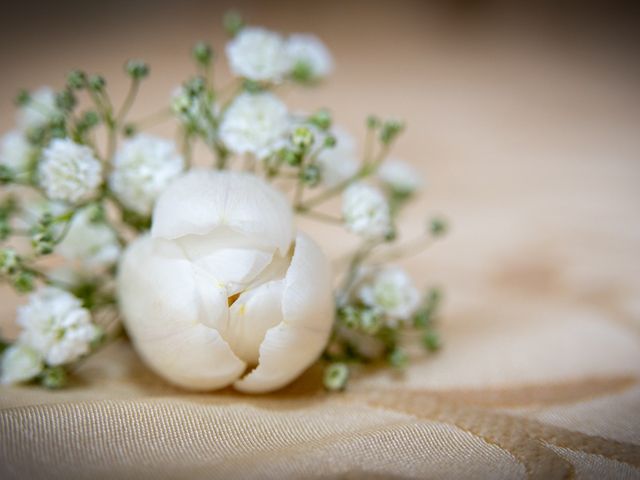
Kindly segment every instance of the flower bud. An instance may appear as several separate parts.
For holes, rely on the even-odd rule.
[[[240,14],[236,11],[229,11],[224,14],[223,19],[223,24],[225,29],[229,35],[234,36],[244,27],[244,22]]]
[[[77,99],[71,90],[64,90],[58,93],[55,100],[57,107],[62,110],[67,112],[73,110],[77,103]]]
[[[47,367],[41,374],[40,379],[41,384],[46,388],[51,389],[57,389],[61,388],[65,386],[67,382],[67,373],[65,369],[61,366]]]
[[[4,185],[12,182],[14,178],[14,174],[12,170],[8,167],[5,165],[0,165],[0,185]]]
[[[106,81],[103,76],[97,75],[92,75],[89,79],[89,87],[93,90],[97,92],[99,92],[103,91],[106,85]]]
[[[312,187],[318,185],[321,179],[321,172],[319,167],[314,164],[306,165],[302,170],[300,177],[303,182],[307,185]]]
[[[14,277],[12,282],[14,287],[18,292],[23,293],[31,292],[34,288],[34,278],[32,274],[28,272],[21,271]]]
[[[330,135],[326,137],[324,141],[324,146],[327,148],[332,148],[336,146],[337,142],[336,136]]]
[[[435,352],[441,348],[441,343],[440,338],[435,331],[429,331],[424,334],[422,340],[423,344],[426,349],[431,352]]]
[[[291,138],[292,143],[297,147],[304,150],[308,149],[312,145],[314,141],[314,136],[310,129],[306,127],[298,127],[293,131]]]
[[[15,250],[8,248],[0,250],[0,273],[7,275],[11,275],[17,272],[20,264],[19,258]]]
[[[322,130],[326,130],[330,128],[332,121],[331,115],[329,111],[325,109],[321,109],[314,114],[309,118],[309,122],[316,126]]]
[[[67,79],[67,84],[69,88],[78,90],[84,88],[87,83],[87,79],[86,75],[83,71],[79,70],[73,70],[68,74]]]
[[[129,60],[124,67],[126,71],[129,76],[136,80],[140,80],[148,76],[149,72],[149,66],[144,61],[140,60]]]
[[[207,66],[210,65],[213,57],[213,52],[210,46],[203,42],[198,42],[194,47],[192,52],[193,56],[197,63],[203,66]]]
[[[375,129],[379,127],[381,122],[380,123],[380,119],[373,115],[369,115],[366,120],[367,128],[371,129]]]
[[[31,95],[30,94],[27,90],[23,89],[22,90],[21,89],[16,97],[15,102],[18,106],[25,106],[29,103],[31,99]]]
[[[446,234],[448,228],[447,224],[445,220],[441,218],[435,218],[431,220],[429,228],[430,232],[434,237],[438,237],[442,236]]]
[[[344,363],[338,362],[331,364],[325,368],[323,379],[323,382],[326,389],[332,391],[339,391],[345,389],[349,375],[349,367]]]
[[[380,140],[383,144],[387,145],[391,143],[404,128],[404,123],[397,121],[392,120],[384,122],[380,134]]]
[[[371,309],[366,309],[361,312],[360,317],[360,329],[365,333],[372,335],[376,334],[382,326],[382,319],[378,313]]]
[[[388,355],[387,359],[390,365],[396,368],[401,369],[405,368],[408,363],[408,357],[406,353],[400,348],[396,347]]]

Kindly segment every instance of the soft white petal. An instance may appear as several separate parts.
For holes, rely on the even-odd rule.
[[[118,275],[118,297],[127,330],[138,351],[149,366],[161,376],[174,383],[186,388],[201,390],[221,388],[229,384],[243,373],[245,365],[232,351],[217,331],[201,323],[202,305],[196,284],[192,265],[184,258],[155,255],[153,240],[149,237],[141,237],[132,244],[122,258]]]
[[[226,338],[235,353],[246,362],[251,365],[257,365],[259,349],[268,329],[277,325],[283,320],[282,305],[282,295],[284,284],[282,280],[276,280],[264,284],[255,289],[241,294],[231,308],[229,333]]]
[[[323,253],[314,241],[304,233],[298,233],[291,265],[285,277],[282,300],[283,321],[278,325],[269,329],[260,347],[259,364],[254,370],[240,380],[234,383],[234,387],[244,392],[264,392],[277,389],[289,383],[314,362],[326,344],[333,322],[333,306],[329,265]]]
[[[154,210],[152,236],[157,238],[174,239],[188,235],[201,235],[212,234],[219,229],[223,232],[231,230],[260,241],[265,248],[278,248],[283,255],[288,250],[294,235],[293,215],[290,205],[284,196],[256,176],[237,172],[224,172],[200,170],[193,170],[173,182],[161,195]]]

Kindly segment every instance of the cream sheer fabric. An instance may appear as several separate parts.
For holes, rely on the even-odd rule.
[[[345,394],[325,394],[319,387],[318,366],[280,393],[251,397],[229,391],[193,395],[170,387],[147,370],[124,339],[82,365],[74,384],[56,393],[30,387],[0,388],[0,478],[151,478],[404,478],[471,479],[640,478],[640,228],[637,220],[640,198],[637,75],[617,65],[591,63],[563,46],[534,45],[503,33],[463,40],[434,25],[418,1],[396,10],[370,10],[358,38],[333,24],[340,15],[329,8],[311,14],[277,17],[265,7],[254,7],[252,20],[317,31],[337,51],[338,73],[327,87],[304,100],[295,92],[288,98],[299,109],[334,104],[339,122],[359,133],[360,118],[374,108],[407,119],[410,128],[394,153],[414,163],[427,177],[426,194],[401,221],[406,239],[421,232],[425,212],[445,212],[453,225],[450,236],[423,256],[403,263],[421,285],[442,284],[447,294],[441,325],[446,348],[431,357],[414,350],[414,360],[404,376],[374,369],[358,371]],[[56,44],[3,74],[2,106],[8,106],[12,93],[31,78],[58,83],[68,65],[83,65],[93,47],[107,41],[119,60],[104,59],[109,78],[118,78],[121,52],[130,53],[126,24],[117,35],[88,37],[87,43]],[[189,66],[148,33],[148,57],[158,73],[136,112],[155,111],[154,99],[165,98]],[[194,12],[188,30],[154,18],[144,25],[149,32],[172,28],[172,43],[188,45],[195,37],[208,38],[214,13]],[[336,258],[352,245],[352,239],[337,237],[336,229],[301,223]],[[15,300],[5,288],[0,296],[0,319],[4,334],[12,336]],[[124,93],[125,82],[114,80],[115,95]],[[354,7],[343,15],[359,13]]]

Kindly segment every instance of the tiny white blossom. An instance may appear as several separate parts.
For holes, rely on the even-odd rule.
[[[414,285],[412,280],[405,271],[399,268],[388,268],[378,272],[368,281],[361,286],[358,295],[361,301],[370,307],[383,312],[387,316],[387,321],[390,326],[396,325],[398,321],[407,321],[415,311],[420,301],[420,294]]]
[[[4,135],[0,141],[0,164],[4,165],[17,172],[21,172],[28,169],[33,151],[31,146],[23,133],[17,130],[12,130]]]
[[[49,199],[67,201],[74,203],[80,200],[86,199],[96,192],[102,180],[102,165],[95,157],[93,152],[89,147],[78,144],[69,139],[54,139],[44,151],[42,160],[39,166],[39,180]]]
[[[318,156],[318,160],[322,173],[322,182],[327,187],[332,187],[354,175],[358,169],[358,165],[355,141],[352,136],[342,129],[338,127],[331,132],[336,137],[336,146],[322,150]]]
[[[4,352],[2,357],[0,383],[6,385],[29,381],[38,375],[42,371],[43,367],[42,357],[33,348],[17,343],[10,347]]]
[[[265,81],[278,82],[290,71],[290,63],[283,38],[277,33],[258,27],[245,27],[226,46],[226,52],[232,72],[237,75],[256,81]]]
[[[264,158],[274,151],[280,145],[289,129],[290,121],[286,105],[271,93],[261,93],[257,94],[243,93],[237,97],[225,113],[219,131],[220,137],[229,150],[237,154],[251,153],[260,158]]]
[[[355,183],[347,188],[343,195],[342,211],[347,228],[354,233],[367,237],[379,237],[388,233],[391,227],[390,211],[388,203],[382,193],[377,189],[371,186],[361,183]]]
[[[91,321],[91,316],[89,311],[81,306],[80,300],[66,291],[53,287],[44,287],[30,295],[28,304],[18,308],[17,322],[23,329],[18,340],[22,343],[32,348],[42,355],[48,365],[54,366],[69,363],[88,353],[90,344],[99,334],[99,330]]]
[[[173,142],[153,136],[141,134],[130,140],[126,141],[115,156],[113,163],[114,169],[109,179],[109,186],[125,207],[142,215],[149,215],[159,195],[169,183],[173,179],[184,169],[184,160],[177,152]]]
[[[212,143],[215,138],[215,129],[211,122],[211,118],[217,118],[220,109],[218,104],[212,101],[208,101],[202,96],[196,96],[194,97],[189,94],[184,86],[179,86],[174,90],[171,100],[171,110],[185,123],[193,122],[198,129],[202,132],[209,143]]]
[[[308,74],[311,79],[315,79],[325,77],[330,74],[333,68],[333,61],[330,53],[322,41],[314,35],[306,34],[293,34],[287,39],[286,46],[286,50],[290,60],[294,74],[297,69]]]
[[[422,185],[422,180],[417,170],[407,163],[399,160],[388,160],[378,169],[378,175],[382,182],[397,192],[407,194],[413,193],[419,189]]]
[[[91,208],[85,208],[75,214],[71,222],[69,229],[61,243],[57,246],[56,251],[64,257],[70,260],[79,262],[84,269],[90,270],[115,263],[120,253],[120,249],[115,232],[103,222],[91,222]]]
[[[18,111],[18,118],[17,122],[21,129],[26,130],[41,127],[47,124],[59,111],[56,105],[56,96],[54,91],[49,87],[42,87],[31,93],[29,101]]]

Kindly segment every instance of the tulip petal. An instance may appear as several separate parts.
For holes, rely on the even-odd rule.
[[[299,233],[296,240],[292,261],[285,278],[282,300],[283,322],[268,330],[259,350],[259,365],[244,377],[234,383],[234,387],[240,391],[257,393],[274,390],[288,384],[315,361],[320,354],[327,342],[333,322],[333,307],[329,266],[325,256],[315,242],[305,234]]]
[[[257,176],[238,172],[197,170],[189,172],[173,182],[161,195],[156,205],[153,217],[152,236],[169,239],[174,239],[188,235],[204,235],[214,233],[221,227],[240,233],[262,244],[265,249],[279,249],[282,255],[288,250],[294,235],[293,215],[289,204],[284,195],[269,186]]]
[[[122,258],[118,274],[118,297],[127,330],[138,351],[147,364],[161,376],[176,384],[189,389],[204,390],[224,387],[240,377],[247,365],[236,356],[226,342],[217,331],[201,323],[201,305],[192,264],[186,259],[176,255],[169,258],[154,254],[154,242],[149,236],[143,236],[131,244]]]
[[[268,330],[283,321],[282,306],[282,293],[284,285],[283,280],[267,282],[254,289],[241,294],[231,307],[229,329],[226,338],[236,355],[251,365],[257,365],[259,348]]]

